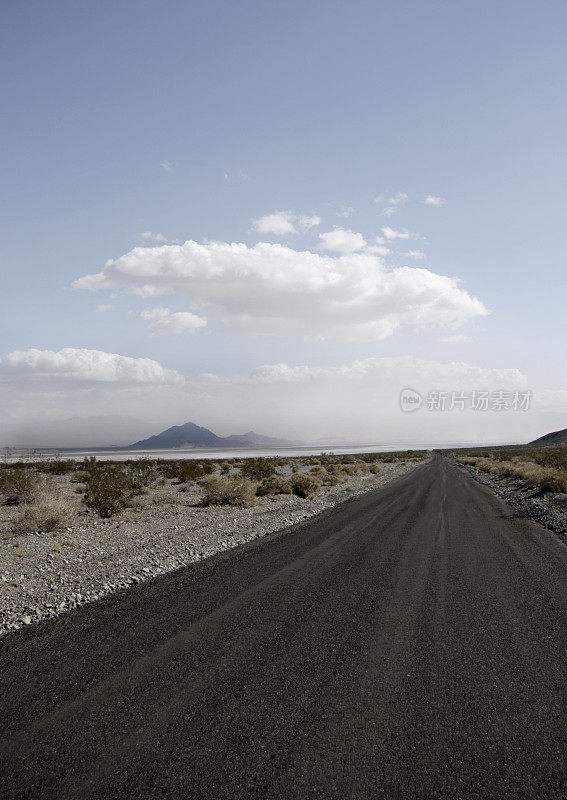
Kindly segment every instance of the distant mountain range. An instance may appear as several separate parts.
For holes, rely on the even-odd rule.
[[[182,425],[171,427],[158,434],[130,445],[128,449],[144,450],[151,449],[213,448],[279,447],[292,446],[299,443],[262,435],[251,431],[244,434],[236,434],[225,437],[220,437],[207,428],[201,427],[191,422]]]
[[[529,443],[533,445],[562,445],[567,444],[567,429],[563,429],[561,430],[549,433]]]

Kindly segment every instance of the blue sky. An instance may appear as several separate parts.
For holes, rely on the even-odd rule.
[[[518,370],[533,391],[547,393],[547,411],[566,413],[564,232],[567,186],[565,165],[567,8],[560,2],[326,2],[218,2],[24,3],[4,7],[2,23],[3,105],[9,120],[3,131],[1,350],[5,418],[20,425],[30,416],[129,412],[149,423],[170,424],[198,416],[197,421],[226,428],[258,420],[274,432],[295,430],[290,405],[298,404],[296,431],[309,435],[307,405],[319,407],[329,388],[302,389],[299,396],[274,381],[269,397],[249,383],[245,396],[233,386],[263,364],[333,368],[365,359],[408,358],[494,370]],[[459,320],[444,328],[417,313],[386,337],[368,338],[326,328],[316,297],[310,330],[293,315],[276,331],[251,323],[244,334],[208,286],[170,290],[164,296],[140,297],[125,283],[94,292],[71,288],[74,281],[141,246],[148,248],[180,240],[255,243],[260,241],[334,258],[346,251],[323,251],[321,235],[337,227],[360,234],[370,246],[386,227],[413,237],[376,243],[391,250],[382,260],[385,271],[405,266],[460,280],[457,289],[480,301],[489,314],[469,314],[457,297]],[[96,351],[152,361],[194,383],[182,390],[109,379],[88,373],[81,351]],[[153,336],[147,318],[157,309],[201,315],[206,326]],[[82,373],[70,375],[66,359],[5,358],[32,349],[42,351],[78,350]],[[278,211],[287,212],[297,233],[287,235],[255,230],[253,221]],[[213,373],[223,382],[215,397],[194,379],[201,373]],[[330,404],[317,434],[323,436],[346,410]],[[387,403],[392,397],[382,367],[370,390]],[[462,435],[490,438],[485,419],[475,417]],[[414,272],[394,300],[394,316],[404,309]],[[521,435],[508,415],[503,438]],[[320,224],[304,231],[301,217],[320,217]],[[447,437],[459,434],[459,424],[447,421]],[[438,205],[424,203],[426,196],[442,198]],[[274,294],[257,297],[267,308]],[[487,372],[486,385],[501,377]],[[242,299],[234,285],[233,305]],[[447,368],[448,386],[456,373]]]

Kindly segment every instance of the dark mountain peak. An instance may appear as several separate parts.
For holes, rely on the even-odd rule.
[[[188,422],[182,425],[173,426],[158,434],[137,442],[128,449],[170,449],[193,448],[240,447],[269,446],[284,446],[293,444],[292,442],[261,435],[251,431],[245,434],[225,437],[219,437],[209,429],[199,426],[192,422]]]
[[[133,449],[174,449],[186,447],[219,447],[224,445],[223,440],[208,429],[197,425],[191,421],[183,425],[171,427],[161,433],[135,443],[130,447]]]
[[[537,444],[540,445],[558,445],[567,444],[567,428],[561,430],[549,433],[529,443],[533,445]]]

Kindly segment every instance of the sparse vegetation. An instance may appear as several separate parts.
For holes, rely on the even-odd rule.
[[[291,482],[292,488],[292,493],[302,498],[307,498],[316,492],[319,487],[319,483],[311,476],[300,473],[297,473],[292,476]]]
[[[182,483],[193,482],[202,478],[215,472],[216,465],[214,462],[206,460],[201,461],[193,460],[177,460],[173,461],[159,461],[155,464],[157,469],[166,478]]]
[[[26,504],[22,507],[22,514],[16,521],[14,525],[15,532],[21,534],[31,532],[47,532],[67,527],[73,523],[78,509],[76,502],[50,487],[42,489],[32,503]]]
[[[256,492],[256,485],[251,481],[245,478],[231,478],[222,477],[218,478],[212,478],[207,481],[204,487],[203,505],[229,505],[243,507],[248,507],[254,505]]]
[[[525,447],[475,448],[464,450],[442,451],[463,463],[497,476],[522,481],[528,485],[537,487],[543,492],[567,492],[567,447],[561,446],[541,447],[523,446]]]
[[[272,475],[271,477],[265,478],[257,488],[256,493],[258,496],[262,496],[284,494],[292,494],[292,485],[290,481],[279,475]]]
[[[39,462],[34,466],[38,471],[50,475],[64,475],[73,472],[77,467],[77,463],[70,459],[65,460],[58,460]]]
[[[157,470],[154,462],[150,459],[145,458],[133,461],[125,462],[126,466],[126,479],[131,489],[135,492],[140,492],[157,482],[160,476]]]
[[[229,505],[245,507],[254,504],[255,498],[291,494],[304,498],[313,496],[321,486],[335,486],[348,480],[350,476],[379,473],[376,460],[402,461],[412,457],[409,453],[373,454],[358,455],[325,453],[318,456],[231,458],[214,460],[208,459],[167,459],[134,458],[123,461],[100,461],[93,456],[77,461],[62,459],[32,462],[23,461],[0,466],[0,504],[22,506],[19,514],[14,510],[9,523],[11,527],[17,515],[16,525],[20,531],[45,530],[67,527],[81,510],[89,509],[104,518],[111,518],[127,508],[139,515],[145,508],[176,503],[171,491],[190,494],[182,505],[191,505],[197,502],[198,487],[202,487],[202,502],[207,505]],[[561,482],[548,471],[546,487],[560,487]],[[416,458],[427,457],[427,451],[412,454]]]
[[[3,494],[5,505],[18,505],[22,503],[28,503],[32,501],[39,490],[41,482],[37,474],[33,469],[18,465],[11,467],[3,467],[0,471],[0,494]]]
[[[243,477],[253,480],[262,480],[276,473],[276,463],[274,459],[268,458],[251,458],[243,460],[240,470]]]
[[[129,497],[129,483],[123,465],[106,462],[91,466],[88,472],[88,478],[84,498],[85,505],[92,510],[96,511],[103,518],[111,517],[127,505]]]

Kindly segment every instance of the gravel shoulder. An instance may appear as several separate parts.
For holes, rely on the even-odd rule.
[[[455,465],[469,473],[480,483],[490,488],[511,506],[518,511],[521,516],[531,519],[555,533],[563,543],[567,544],[567,494],[557,493],[543,493],[537,488],[530,486],[519,480],[500,477],[484,471],[470,465],[464,465],[455,460]]]
[[[313,516],[330,507],[382,486],[414,469],[416,463],[381,463],[379,475],[352,476],[344,484],[321,488],[313,498],[302,499],[293,495],[281,495],[258,498],[257,504],[250,508],[199,506],[200,492],[197,487],[181,493],[169,486],[153,492],[112,520],[83,517],[78,525],[61,531],[5,536],[0,540],[0,635],[63,613],[76,607],[200,560],[219,552],[282,529]]]

